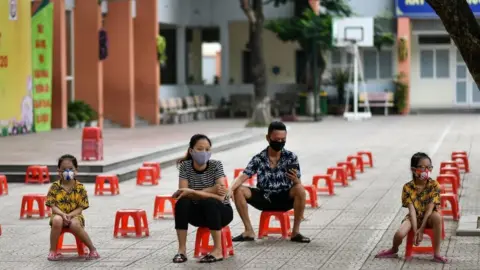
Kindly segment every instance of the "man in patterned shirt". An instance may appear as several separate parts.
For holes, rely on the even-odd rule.
[[[248,213],[248,204],[261,211],[288,211],[294,208],[294,223],[292,232],[291,241],[305,243],[311,242],[309,238],[303,236],[299,231],[300,224],[303,216],[305,205],[306,195],[300,179],[301,175],[300,168],[297,156],[290,151],[284,149],[287,134],[286,127],[282,122],[272,122],[268,128],[268,133],[266,136],[269,146],[258,154],[253,157],[241,175],[236,179],[231,188],[230,195],[232,195],[237,209],[245,227],[245,232],[233,238],[233,241],[253,241],[255,234]],[[252,188],[241,185],[256,173],[257,177],[257,188]]]

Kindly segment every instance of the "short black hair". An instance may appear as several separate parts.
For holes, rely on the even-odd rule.
[[[285,124],[282,122],[278,121],[274,121],[272,122],[271,122],[268,128],[268,134],[269,136],[272,132],[276,130],[281,131],[285,131],[287,130]]]
[[[77,159],[73,155],[67,154],[63,155],[58,159],[58,167],[60,170],[61,164],[64,160],[70,160],[72,163],[75,169],[78,169],[78,163]]]
[[[421,152],[416,152],[411,158],[411,166],[412,168],[416,168],[421,160],[426,159],[427,159],[431,162],[430,163],[432,162],[430,157],[425,153]]]

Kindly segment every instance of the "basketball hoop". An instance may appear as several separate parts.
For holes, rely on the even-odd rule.
[[[314,13],[318,16],[320,13],[320,0],[309,0],[309,4]]]

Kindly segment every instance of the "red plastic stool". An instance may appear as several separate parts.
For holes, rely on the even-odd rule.
[[[99,175],[96,177],[95,190],[95,195],[104,195],[104,192],[110,192],[111,195],[116,195],[120,194],[118,177],[115,175]],[[109,187],[105,187],[105,182],[109,183]]]
[[[452,155],[463,155],[468,156],[467,152],[465,151],[454,151],[453,150]]]
[[[7,195],[8,193],[8,184],[7,179],[5,175],[0,175],[0,195]]]
[[[334,183],[341,183],[343,187],[344,186],[348,186],[348,181],[345,168],[341,167],[331,167],[327,169],[327,175],[330,175]]]
[[[268,211],[262,211],[260,218],[260,221],[258,237],[260,239],[271,234],[281,234],[284,239],[288,238],[291,234],[290,218],[288,212]],[[270,219],[272,216],[276,217],[280,223],[280,227],[270,227]]]
[[[445,168],[449,168],[451,167],[459,169],[457,168],[459,168],[458,164],[454,161],[442,161],[440,164],[440,169]]]
[[[150,183],[153,185],[158,185],[158,180],[156,176],[156,169],[152,167],[140,167],[137,172],[137,179],[136,184],[138,185],[142,185],[145,183]]]
[[[39,183],[41,184],[50,182],[50,178],[49,173],[47,166],[42,166],[37,165],[33,166],[29,166],[27,169],[25,177],[25,183]]]
[[[35,215],[39,215],[40,218],[45,218],[46,216],[50,217],[51,216],[51,212],[50,208],[45,205],[46,201],[46,195],[42,194],[28,194],[23,196],[21,206],[20,219],[23,219],[25,216],[29,218],[33,217]],[[37,202],[38,208],[34,210],[34,202]]]
[[[362,157],[362,159],[364,166],[370,166],[368,167],[373,168],[373,156],[371,152],[369,151],[361,151],[357,152],[357,155]],[[364,156],[368,157],[367,158],[367,160],[363,159]]]
[[[413,243],[414,234],[413,230],[410,230],[407,236],[406,250],[405,254],[405,258],[406,260],[410,260],[411,259],[413,254],[419,254],[432,253],[433,255],[433,238],[433,230],[431,229],[425,229],[424,231],[424,235],[428,235],[431,240],[432,244],[431,246],[414,246]],[[445,239],[445,233],[443,221],[443,217],[442,219],[442,239]]]
[[[314,175],[312,181],[312,186],[315,186],[318,193],[319,192],[329,192],[327,193],[331,196],[335,194],[334,191],[334,183],[330,175]],[[325,180],[326,185],[324,186],[326,187],[318,187],[318,182],[321,180]]]
[[[203,227],[197,229],[195,245],[194,253],[194,257],[198,258],[198,257],[206,255],[213,250],[213,245],[209,245],[210,233],[210,229]],[[221,229],[221,234],[222,255],[225,259],[229,256],[233,256],[234,252],[231,233],[229,226],[227,226]]]
[[[444,191],[447,193],[452,193],[458,195],[458,182],[455,175],[451,174],[439,174],[441,175],[437,176],[437,181],[440,185],[444,187]]]
[[[161,179],[161,170],[160,163],[154,162],[145,162],[141,165],[144,167],[151,167],[155,168],[156,174],[157,179]]]
[[[224,179],[223,181],[223,185],[226,186],[224,187],[228,189],[229,185],[228,182],[228,178],[226,177],[222,178]]]
[[[103,140],[102,129],[98,127],[85,127],[82,131],[82,160],[86,161],[87,160],[103,160]]]
[[[350,162],[354,163],[355,167],[356,170],[361,172],[362,174],[364,171],[364,166],[362,157],[357,155],[350,155],[348,156],[347,157],[347,161]]]
[[[441,204],[442,207],[441,212],[443,216],[452,216],[454,221],[458,221],[460,217],[458,198],[456,194],[449,193],[445,194],[440,194]],[[448,201],[449,205],[450,203],[450,209],[445,209]]]
[[[308,204],[310,204],[312,208],[317,208],[318,206],[318,199],[316,189],[316,187],[312,185],[307,185],[303,187],[308,195],[308,198],[305,203]]]
[[[147,216],[145,210],[137,209],[123,209],[116,212],[114,230],[114,237],[118,237],[118,233],[125,237],[129,233],[135,233],[137,237],[141,237],[144,232],[145,236],[149,236],[149,229],[148,225]],[[134,227],[129,227],[128,224],[129,216],[133,219],[134,223]]]
[[[176,199],[172,198],[172,196],[170,195],[157,195],[155,199],[154,206],[154,210],[153,217],[154,219],[163,218],[166,216],[164,215],[170,215],[174,216],[175,210]],[[171,211],[165,211],[165,202],[168,201],[171,205]]]
[[[80,256],[84,256],[88,254],[88,250],[84,243],[75,235],[67,228],[63,228],[57,243],[57,250],[56,248],[57,253],[75,253],[75,252]],[[69,233],[75,237],[75,240],[76,244],[74,245],[65,245],[63,244],[64,240],[64,235],[65,233]]]
[[[461,182],[460,173],[458,168],[448,167],[444,168],[441,168],[440,170],[440,174],[450,174],[455,176],[456,178],[457,183],[457,187],[461,187]]]
[[[238,169],[234,169],[234,179],[235,179],[245,170],[242,168],[236,168]],[[254,182],[255,175],[251,177],[246,181],[248,181],[248,185],[252,187],[255,187],[255,180]]]
[[[346,171],[347,175],[347,178],[350,177],[350,179],[355,180],[356,178],[356,172],[354,164],[351,162],[338,162],[337,165],[337,167],[344,167]]]
[[[465,172],[465,173],[469,173],[470,172],[469,165],[469,161],[467,155],[461,154],[453,154],[452,152],[451,159],[457,163],[459,169]]]

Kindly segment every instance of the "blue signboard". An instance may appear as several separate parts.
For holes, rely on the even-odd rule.
[[[396,0],[396,13],[398,17],[428,18],[437,17],[435,12],[428,3],[424,0]],[[471,8],[475,15],[480,15],[480,0],[467,0]],[[451,0],[454,1],[456,0]]]

